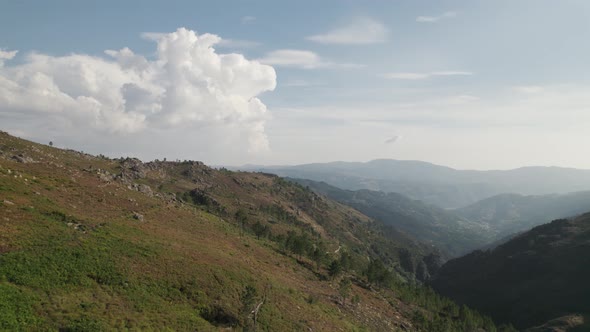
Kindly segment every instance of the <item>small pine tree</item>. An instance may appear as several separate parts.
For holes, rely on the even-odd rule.
[[[247,214],[243,209],[239,209],[235,214],[235,218],[238,223],[240,224],[240,228],[241,230],[240,235],[243,235],[245,225],[247,221]]]
[[[252,224],[252,229],[259,240],[260,238],[261,237],[268,237],[270,234],[270,230],[268,226],[264,225],[258,221],[253,225]]]
[[[340,281],[339,286],[339,293],[342,299],[342,304],[344,305],[346,304],[346,300],[349,296],[352,288],[352,284],[350,279],[348,278],[344,278]]]
[[[332,279],[334,278],[342,272],[342,268],[341,264],[339,260],[334,260],[329,266],[328,270],[329,274]]]

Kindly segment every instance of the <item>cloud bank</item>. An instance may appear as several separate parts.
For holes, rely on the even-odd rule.
[[[90,137],[102,138],[107,145],[110,136],[118,138],[113,144],[125,137],[130,144],[125,148],[133,151],[145,142],[133,142],[147,139],[158,140],[161,149],[174,149],[178,142],[196,141],[222,153],[231,150],[262,152],[269,150],[269,143],[264,129],[267,116],[266,106],[256,97],[263,92],[273,90],[276,85],[276,74],[272,67],[248,60],[240,54],[218,54],[214,48],[222,39],[214,34],[198,34],[194,31],[181,28],[171,33],[146,33],[142,37],[155,41],[157,48],[154,59],[149,59],[127,48],[105,51],[105,57],[80,54],[53,56],[35,53],[27,55],[22,64],[11,66],[1,62],[13,58],[17,52],[0,51],[0,118],[7,128],[22,129],[25,133],[35,127],[38,135],[60,133],[65,136],[83,133]]]

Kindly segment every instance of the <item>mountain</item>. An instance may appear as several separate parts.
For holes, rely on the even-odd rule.
[[[502,194],[491,197],[462,208],[456,209],[453,212],[469,220],[487,224],[497,237],[504,237],[511,234],[527,230],[533,227],[543,223],[544,220],[550,220],[562,217],[572,217],[590,210],[590,192],[586,191],[557,195],[558,194],[535,196],[531,195],[527,196],[516,194]]]
[[[498,194],[507,193],[516,193],[526,195],[539,195],[590,190],[590,170],[584,170],[555,167],[526,167],[510,170],[479,171],[471,170],[458,170],[425,162],[415,161],[381,159],[367,162],[339,162],[308,164],[294,166],[250,167],[242,167],[241,169],[264,171],[286,177],[310,179],[316,181],[322,181],[340,188],[352,190],[366,189],[378,191],[401,193],[409,197],[445,208],[459,208]]]
[[[520,235],[490,251],[477,251],[463,257],[449,261],[440,269],[432,284],[435,290],[461,303],[472,306],[490,315],[499,322],[513,322],[516,327],[522,329],[535,326],[551,325],[570,320],[562,317],[577,317],[574,321],[586,320],[585,325],[577,330],[590,330],[590,282],[590,213],[571,219],[559,219],[537,227]],[[550,319],[556,319],[551,324],[547,323]],[[549,332],[557,329],[544,329]]]
[[[195,161],[155,161],[146,163],[132,158],[111,159],[32,143],[0,132],[0,330],[20,331],[37,330],[81,331],[144,330],[212,331],[216,330],[315,331],[394,330],[417,331],[475,330],[495,331],[496,327],[490,319],[439,296],[415,281],[415,275],[434,272],[439,260],[432,249],[355,210],[273,175],[217,170]]]
[[[324,182],[318,182],[302,179],[290,179],[332,199],[352,207],[366,215],[405,232],[424,243],[430,244],[441,250],[448,256],[455,257],[480,247],[494,240],[490,235],[488,228],[482,223],[476,223],[441,208],[418,201],[397,193],[389,193],[367,190],[355,190],[357,191],[339,189]]]

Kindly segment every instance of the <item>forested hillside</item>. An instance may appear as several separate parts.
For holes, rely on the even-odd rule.
[[[586,214],[571,220],[565,219],[554,220],[550,223],[536,227],[530,231],[522,234],[502,245],[490,251],[478,251],[463,257],[447,262],[442,268],[432,283],[433,287],[442,294],[450,297],[461,303],[476,307],[501,322],[513,322],[519,329],[541,325],[552,319],[580,314],[586,318],[586,325],[579,330],[588,330],[588,316],[590,312],[590,283],[590,214]]]

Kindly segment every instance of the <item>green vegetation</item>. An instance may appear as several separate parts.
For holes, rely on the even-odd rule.
[[[0,330],[53,330],[76,331],[131,330],[214,330],[226,328],[267,331],[314,330],[384,330],[408,325],[412,331],[424,330],[429,322],[443,318],[444,310],[429,304],[441,302],[416,282],[412,271],[403,267],[429,252],[422,247],[390,239],[388,230],[359,212],[318,195],[303,187],[270,175],[213,170],[198,162],[156,162],[145,164],[130,158],[114,160],[50,148],[0,134],[0,146],[11,146],[11,153],[21,153],[39,162],[19,163],[0,150],[0,325]],[[474,318],[476,326],[492,326],[483,318]],[[459,323],[464,319],[458,314],[449,319]],[[419,312],[426,318],[418,320],[414,312]]]
[[[590,314],[590,288],[588,282],[590,278],[590,214],[586,214],[571,220],[560,219],[535,228],[490,251],[477,251],[445,264],[432,284],[437,291],[461,303],[465,303],[490,315],[499,322],[512,323],[519,329],[542,325],[551,319],[574,314]],[[585,330],[590,327],[586,320]]]
[[[488,233],[486,227],[477,222],[473,222],[450,211],[409,198],[397,193],[389,193],[367,190],[350,191],[337,188],[322,182],[300,179],[292,179],[297,183],[308,186],[312,189],[330,198],[354,208],[374,219],[408,233],[417,239],[426,243],[433,244],[447,256],[454,257],[468,252],[494,240]]]

